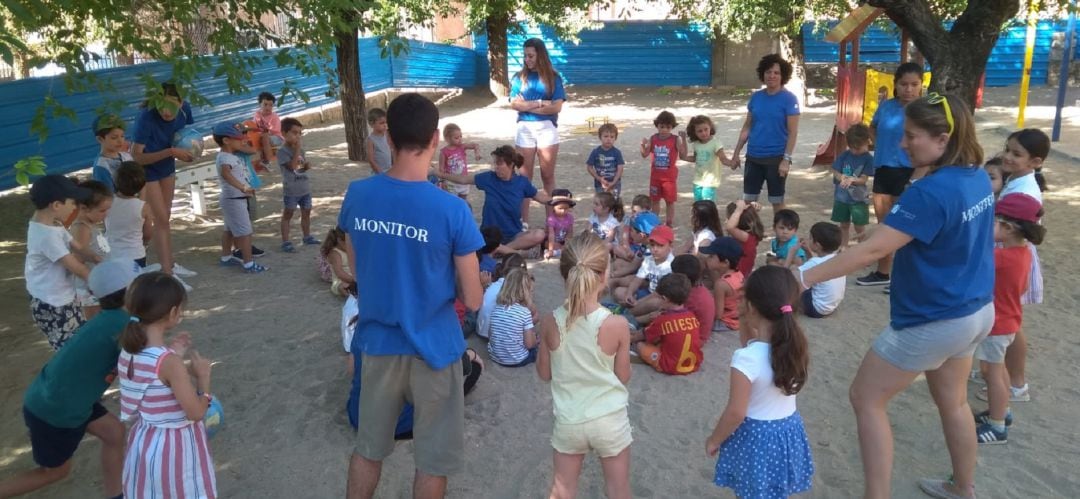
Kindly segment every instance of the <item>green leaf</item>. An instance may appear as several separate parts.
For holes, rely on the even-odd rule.
[[[24,171],[18,171],[15,173],[15,177],[18,184],[22,186],[27,186],[30,184],[29,177]]]

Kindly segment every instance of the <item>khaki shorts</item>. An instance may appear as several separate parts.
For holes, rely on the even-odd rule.
[[[630,446],[632,442],[632,433],[626,409],[624,408],[610,414],[579,424],[562,424],[556,421],[551,440],[552,447],[557,451],[563,454],[578,455],[587,453],[591,450],[596,451],[597,455],[602,458],[614,457]]]
[[[999,335],[991,335],[986,337],[976,348],[974,355],[976,360],[983,361],[993,364],[1001,364],[1005,362],[1005,358],[1007,347],[1015,340],[1015,333],[1011,334]]]
[[[433,371],[422,358],[410,355],[373,356],[362,354],[361,380],[363,388],[360,395],[359,422],[354,453],[373,461],[382,461],[393,452],[395,428],[404,403],[408,401],[414,405],[414,452],[416,469],[434,476],[446,476],[460,471],[463,466],[464,440],[464,377],[460,364],[456,362],[439,371]]]

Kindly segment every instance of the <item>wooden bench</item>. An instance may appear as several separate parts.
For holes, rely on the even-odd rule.
[[[175,176],[176,180],[176,187],[188,186],[190,191],[192,210],[196,215],[205,216],[207,212],[207,205],[203,189],[203,183],[208,180],[217,178],[217,170],[216,163],[212,162],[178,169]]]

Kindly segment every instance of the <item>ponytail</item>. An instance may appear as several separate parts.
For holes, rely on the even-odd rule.
[[[120,344],[124,351],[132,354],[136,354],[142,351],[146,346],[148,340],[142,325],[139,321],[139,317],[133,316],[121,333],[119,340]]]
[[[809,351],[806,337],[795,317],[799,307],[799,285],[791,271],[783,267],[765,266],[754,271],[747,280],[744,287],[744,298],[762,318],[769,322],[771,331],[770,346],[770,364],[774,372],[774,385],[786,395],[795,395],[803,388],[808,376]]]
[[[603,277],[607,272],[609,260],[607,244],[593,233],[588,231],[575,236],[565,245],[560,260],[560,272],[566,282],[567,299],[565,305],[567,309],[566,328],[575,322],[577,318],[585,316],[587,305],[598,298],[603,285]]]
[[[624,221],[625,215],[625,210],[622,199],[616,196],[611,213],[620,223]]]
[[[137,277],[128,288],[125,298],[125,307],[131,315],[129,322],[120,335],[120,344],[125,351],[131,354],[137,354],[146,347],[148,339],[145,330],[146,325],[155,323],[168,318],[173,309],[180,307],[186,302],[186,293],[179,281],[170,275],[160,272],[148,272]]]
[[[507,145],[497,147],[491,154],[496,158],[496,161],[500,160],[513,168],[520,168],[524,163],[525,157],[516,151],[513,146]]]

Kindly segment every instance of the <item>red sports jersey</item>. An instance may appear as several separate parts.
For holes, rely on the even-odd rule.
[[[658,134],[654,134],[650,140],[650,145],[652,153],[652,160],[650,181],[654,182],[661,180],[676,182],[678,175],[677,162],[679,157],[678,146],[678,137],[673,134],[669,134],[667,138],[661,139]]]
[[[703,357],[699,332],[701,326],[693,312],[682,308],[663,312],[644,330],[647,343],[660,345],[660,353],[659,366],[661,371],[670,374],[687,374],[695,372],[699,369]]]

